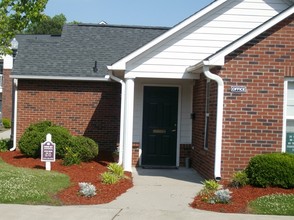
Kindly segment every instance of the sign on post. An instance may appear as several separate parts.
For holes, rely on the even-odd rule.
[[[286,136],[286,152],[289,153],[294,153],[294,133],[287,133]]]
[[[41,160],[42,162],[46,162],[46,170],[50,171],[51,169],[51,162],[55,162],[56,152],[56,148],[55,143],[51,142],[52,138],[51,134],[47,134],[46,136],[46,140],[45,142],[41,144]]]

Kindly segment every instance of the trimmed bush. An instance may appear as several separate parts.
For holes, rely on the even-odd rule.
[[[268,154],[258,155],[252,158],[251,159],[246,170],[247,175],[249,179],[249,184],[260,187],[267,187],[269,186],[287,188],[294,188],[294,155],[286,153],[274,153],[272,154]]]
[[[18,146],[21,152],[27,156],[31,157],[36,158],[40,157],[41,152],[41,143],[45,142],[46,138],[46,136],[49,132],[52,136],[52,140],[56,145],[56,157],[59,158],[63,158],[66,152],[65,147],[69,145],[70,140],[71,136],[68,130],[62,127],[54,125],[52,122],[48,121],[45,121],[30,125],[25,131],[19,141]]]
[[[68,130],[66,128],[59,126],[54,125],[52,126],[51,126],[46,129],[44,134],[46,138],[46,134],[50,133],[52,136],[52,142],[56,144],[56,157],[59,158],[64,158],[66,151],[65,147],[69,146],[71,138],[72,137]],[[47,139],[45,138],[43,142]]]
[[[98,156],[98,144],[93,140],[87,137],[81,136],[73,136],[70,141],[70,147],[73,153],[79,154],[78,155],[79,159],[84,162],[90,161],[94,159],[94,158]]]
[[[2,121],[3,127],[9,129],[7,128],[11,128],[11,120],[6,118],[2,118]]]
[[[66,147],[66,152],[64,157],[63,160],[62,164],[65,166],[70,166],[76,164],[80,164],[81,160],[79,157],[78,153],[74,153],[70,147]]]
[[[0,152],[5,152],[9,150],[9,147],[11,143],[10,139],[1,139],[0,142]]]

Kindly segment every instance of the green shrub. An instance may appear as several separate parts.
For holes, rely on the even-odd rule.
[[[231,183],[232,186],[237,188],[242,187],[248,184],[249,180],[245,171],[239,171],[235,173],[234,172],[233,177]]]
[[[45,130],[44,135],[46,138],[46,134],[50,133],[52,136],[52,142],[56,144],[56,157],[59,158],[64,158],[66,151],[65,147],[69,146],[71,138],[72,137],[68,130],[66,128],[59,126],[54,125],[49,127]],[[43,142],[47,139],[45,138]]]
[[[56,157],[59,158],[63,158],[65,154],[65,147],[70,145],[69,144],[71,136],[68,130],[62,127],[54,125],[52,122],[48,121],[45,121],[30,125],[25,131],[19,141],[18,146],[21,152],[27,156],[31,157],[36,158],[40,157],[41,152],[41,143],[45,142],[46,140],[46,136],[49,132],[52,136],[52,140],[56,145]]]
[[[66,152],[64,157],[63,160],[62,164],[66,166],[68,166],[76,164],[80,164],[81,160],[78,154],[79,153],[74,153],[70,147],[66,147]]]
[[[1,139],[0,142],[0,152],[4,152],[8,151],[11,141],[10,143],[10,139]]]
[[[93,140],[87,137],[81,136],[73,136],[70,141],[70,147],[71,147],[73,152],[78,154],[78,158],[79,157],[81,161],[85,162],[93,160],[94,158],[98,156],[98,144]]]
[[[211,203],[213,201],[214,201],[215,192],[219,189],[220,185],[219,183],[214,180],[205,180],[205,181],[201,183],[203,183],[203,187],[198,194],[201,198],[203,201]]]
[[[270,154],[257,155],[251,159],[246,169],[246,173],[249,179],[249,184],[260,187],[266,187],[270,186],[277,187],[290,188],[294,188],[294,155],[286,153],[274,153]]]
[[[202,182],[204,186],[205,189],[210,191],[214,191],[218,190],[218,189],[220,186],[220,184],[214,180],[204,180],[206,181]]]
[[[109,172],[105,172],[101,174],[102,182],[102,183],[107,184],[114,184],[118,182],[119,180],[118,176],[116,174]]]
[[[122,166],[116,163],[110,163],[107,168],[108,168],[109,172],[110,172],[118,176],[118,178],[123,178],[124,176],[124,171]]]
[[[4,128],[11,128],[11,120],[6,118],[2,118],[2,123]]]

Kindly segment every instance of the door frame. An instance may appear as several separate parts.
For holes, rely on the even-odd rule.
[[[143,121],[144,101],[144,87],[169,87],[178,88],[178,106],[177,125],[177,133],[176,152],[176,167],[179,167],[180,163],[180,143],[181,123],[181,106],[182,100],[181,96],[182,92],[182,87],[181,85],[169,84],[153,84],[143,83],[141,87],[141,92],[142,96],[141,101],[142,108],[141,117],[141,130],[140,135],[141,133],[140,142],[139,162],[139,166],[142,166],[142,154],[143,132]]]

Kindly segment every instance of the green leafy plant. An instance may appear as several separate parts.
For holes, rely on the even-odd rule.
[[[1,139],[0,142],[0,152],[4,152],[8,150],[11,142],[10,143],[10,139]]]
[[[287,153],[274,153],[270,154],[257,155],[251,159],[246,169],[246,173],[249,179],[249,184],[260,187],[267,187],[269,186],[287,188],[294,188],[294,155]]]
[[[102,183],[107,184],[114,184],[118,182],[119,181],[119,177],[115,174],[110,172],[105,172],[101,174],[101,177]]]
[[[102,183],[107,184],[114,184],[116,183],[121,179],[125,177],[123,167],[116,163],[110,163],[107,167],[108,171],[101,174]]]
[[[217,181],[213,180],[204,180],[206,181],[202,182],[204,186],[205,189],[211,191],[216,191],[220,186],[220,185]]]
[[[4,128],[8,129],[11,128],[11,120],[7,118],[2,118],[2,123]]]
[[[74,153],[70,147],[66,147],[66,152],[64,157],[63,160],[62,164],[66,166],[68,166],[76,164],[80,164],[81,162],[81,160],[78,154],[79,153]]]
[[[203,189],[197,194],[200,195],[203,201],[210,202],[210,200],[214,197],[214,193],[219,189],[220,185],[219,183],[214,180],[204,180],[206,181],[202,182],[203,186]]]
[[[98,152],[99,152],[98,148],[98,144],[93,140],[87,137],[81,136],[72,136],[70,140],[70,147],[74,153],[76,153],[81,161],[86,162],[93,160],[94,158],[98,156]]]
[[[123,167],[116,163],[110,163],[107,168],[108,168],[109,172],[110,172],[116,175],[117,176],[119,177],[117,178],[123,178],[124,176],[124,172]]]
[[[82,196],[91,197],[95,196],[96,194],[96,187],[90,183],[82,182],[80,182],[79,185],[80,189],[79,192]]]
[[[242,187],[248,184],[249,180],[245,171],[239,171],[235,173],[234,172],[231,182],[231,186],[235,187],[236,188]]]

